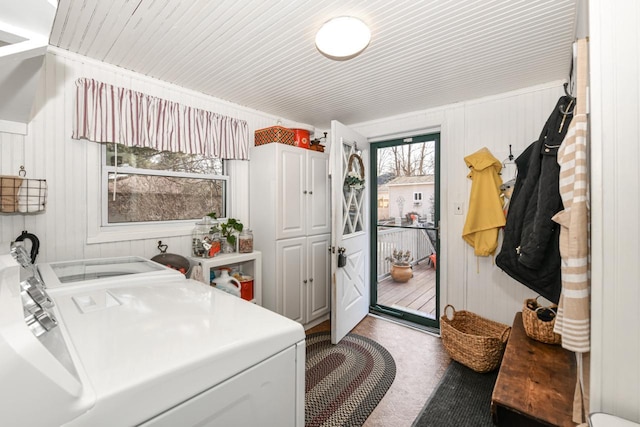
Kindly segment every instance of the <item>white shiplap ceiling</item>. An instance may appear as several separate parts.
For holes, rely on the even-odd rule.
[[[575,38],[576,0],[191,0],[60,0],[50,39],[52,45],[226,100],[285,118],[323,128],[334,118],[349,124],[395,115],[567,78],[571,59],[571,45]],[[333,61],[320,54],[314,46],[315,33],[326,20],[343,14],[362,18],[372,29],[372,42],[362,54],[348,61]]]

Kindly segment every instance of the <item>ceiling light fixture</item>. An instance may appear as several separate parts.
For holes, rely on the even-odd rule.
[[[338,60],[345,60],[353,58],[362,52],[369,44],[371,37],[371,33],[367,25],[361,20],[357,18],[349,16],[340,16],[325,22],[316,35],[315,41],[317,49],[323,54],[331,59]]]

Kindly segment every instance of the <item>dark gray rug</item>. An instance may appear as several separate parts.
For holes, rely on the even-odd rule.
[[[414,422],[413,427],[493,427],[490,410],[491,396],[499,370],[484,374],[478,373],[456,362],[452,361],[439,384]]]
[[[365,337],[350,333],[336,345],[331,345],[330,334],[322,332],[306,336],[305,427],[348,427],[361,426],[382,398],[394,380],[396,371],[395,363],[390,353],[378,343]]]

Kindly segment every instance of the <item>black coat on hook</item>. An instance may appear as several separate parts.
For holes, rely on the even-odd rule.
[[[496,264],[509,275],[554,303],[558,303],[561,289],[559,238],[559,226],[551,218],[563,208],[559,190],[559,166],[557,162],[557,152],[565,136],[573,114],[562,114],[559,107],[568,105],[572,98],[568,97],[561,97],[547,121],[538,140],[531,144],[516,160],[518,173],[507,216],[502,247],[496,258]]]

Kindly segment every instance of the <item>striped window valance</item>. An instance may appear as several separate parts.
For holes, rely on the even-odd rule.
[[[111,142],[136,147],[147,147],[162,151],[182,152],[189,154],[198,154],[225,159],[248,160],[249,138],[247,122],[200,109],[194,108],[131,90],[114,86],[87,78],[81,78],[76,81],[77,94],[72,137],[77,140],[82,138],[101,143]]]

